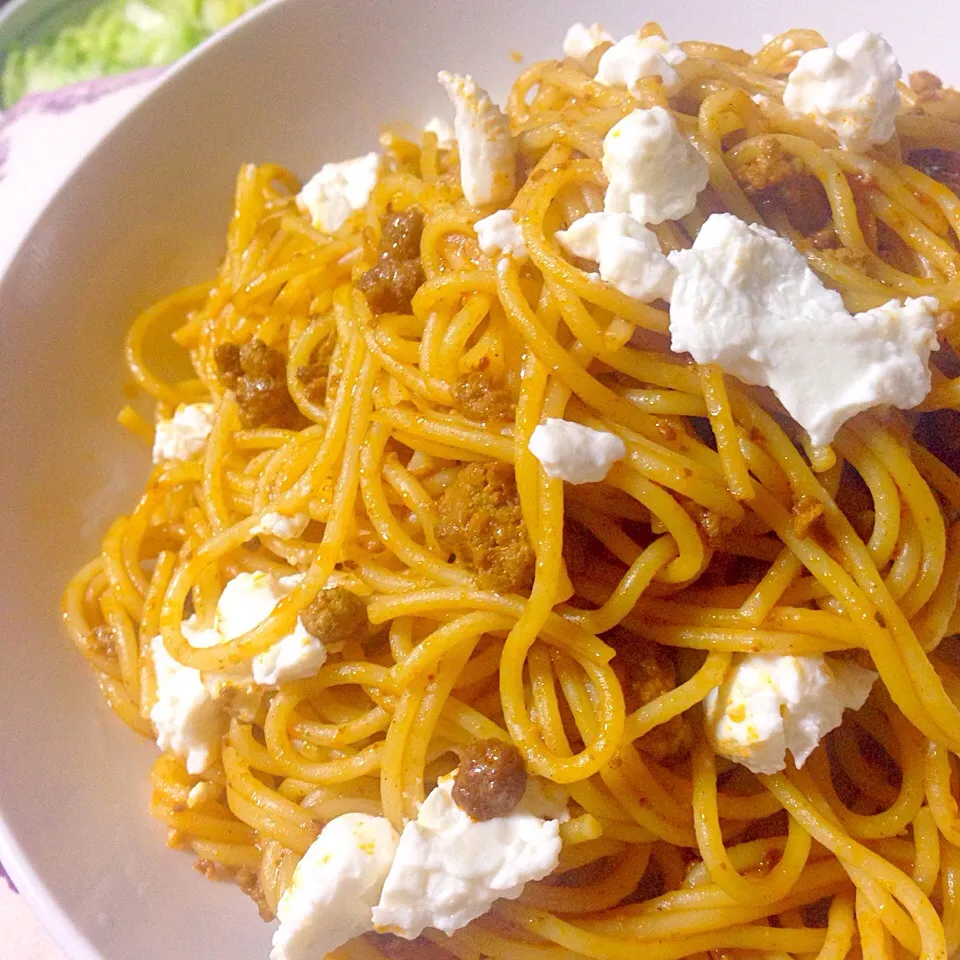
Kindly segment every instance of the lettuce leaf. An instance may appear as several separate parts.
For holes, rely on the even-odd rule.
[[[255,5],[260,0],[105,0],[80,23],[65,27],[44,42],[11,49],[7,56],[0,85],[4,107],[9,107],[27,93],[52,90],[76,82],[148,66],[167,64],[179,58],[212,34]]]

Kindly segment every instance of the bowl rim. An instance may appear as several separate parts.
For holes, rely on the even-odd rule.
[[[80,929],[37,871],[17,840],[0,807],[0,862],[24,901],[56,944],[70,960],[103,960],[103,955]],[[287,0],[264,0],[260,4],[248,11],[167,68],[139,102],[123,113],[91,150],[79,160],[42,206],[31,226],[12,250],[8,260],[0,265],[0,292],[8,275],[34,237],[46,212],[55,204],[62,193],[69,189],[79,170],[95,160],[101,149],[135,114],[148,105],[159,92],[182,73],[189,72],[195,62],[215,47],[230,40],[234,34],[245,29],[247,24],[267,14]],[[0,780],[0,795],[5,790]]]

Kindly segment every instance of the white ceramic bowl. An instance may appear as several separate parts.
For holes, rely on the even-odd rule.
[[[501,96],[517,69],[508,54],[519,50],[527,61],[557,54],[565,28],[575,19],[601,19],[612,32],[635,30],[638,17],[657,18],[673,37],[712,39],[757,47],[762,33],[799,25],[816,27],[834,42],[862,27],[884,31],[908,70],[925,66],[957,81],[951,3],[895,0],[811,0],[801,5],[785,0],[650,0],[646,3],[494,0],[283,1],[261,8],[184,62],[82,165],[52,201],[0,283],[0,858],[68,956],[88,960],[266,960],[271,932],[236,888],[208,883],[190,869],[190,858],[164,849],[164,829],[148,816],[148,771],[155,749],[129,733],[102,704],[92,676],[59,630],[59,595],[71,571],[92,555],[110,517],[130,506],[148,470],[146,454],[114,422],[122,397],[121,337],[134,313],[163,292],[210,275],[223,244],[236,168],[244,161],[278,160],[306,176],[324,162],[374,148],[380,124],[403,119],[420,124],[436,112],[450,113],[434,79],[440,67],[471,73]]]

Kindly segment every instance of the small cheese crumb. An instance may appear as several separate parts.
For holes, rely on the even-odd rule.
[[[678,271],[670,311],[671,350],[690,353],[698,364],[714,363],[746,383],[772,388],[788,412],[805,429],[814,445],[829,444],[842,424],[853,415],[883,403],[906,409],[921,403],[931,387],[930,352],[938,349],[935,312],[939,304],[932,296],[893,302],[855,315],[848,313],[838,292],[826,288],[809,267],[803,255],[787,240],[763,226],[743,222],[731,214],[714,214],[706,221],[690,250],[673,252],[668,257]]]
[[[335,233],[357,211],[365,207],[377,182],[380,159],[378,153],[372,152],[359,157],[341,162],[324,164],[320,169],[304,186],[297,197],[297,205],[304,212],[308,214],[314,227],[326,233]]]
[[[215,784],[209,781],[201,780],[192,787],[188,793],[187,802],[188,809],[193,809],[207,802],[214,802],[218,800],[220,796],[220,788]]]
[[[513,210],[504,209],[476,222],[475,227],[480,248],[486,255],[493,257],[501,253],[519,262],[527,261],[528,255],[521,230]]]
[[[260,520],[251,530],[251,536],[262,535],[271,535],[283,540],[295,539],[303,534],[310,521],[310,513],[298,512],[290,516],[285,516],[276,512],[269,511],[264,513]]]
[[[528,448],[542,465],[547,475],[574,484],[601,482],[606,476],[613,463],[625,457],[627,452],[623,439],[612,433],[593,429],[577,423],[558,418],[547,418],[535,428],[528,444]]]
[[[656,235],[626,213],[597,212],[588,214],[576,221],[566,230],[558,231],[555,236],[562,246],[573,255],[597,262],[600,277],[626,295],[645,302],[660,299],[669,300],[676,271],[662,252]]]
[[[328,823],[297,865],[290,886],[280,899],[277,914],[280,924],[273,937],[270,960],[319,960],[349,941],[373,930],[372,909],[377,902],[397,849],[398,836],[386,818],[351,812],[335,818]]]
[[[755,773],[770,774],[786,768],[786,751],[791,753],[797,766],[802,766],[826,734],[841,725],[844,709],[860,709],[867,699],[877,674],[848,661],[828,656],[782,656],[751,654],[739,659],[721,686],[710,691],[704,701],[707,734],[717,753],[739,762]]]
[[[189,460],[204,450],[215,419],[215,406],[210,403],[179,404],[171,419],[161,419],[156,425],[152,455],[154,463]]]
[[[809,116],[833,131],[845,149],[862,150],[887,142],[895,133],[895,120],[900,104],[900,94],[897,84],[902,72],[893,50],[883,37],[875,33],[859,32],[838,45],[836,49],[818,48],[804,53],[789,76],[783,96],[784,106],[795,113]]]
[[[597,82],[609,86],[624,86],[633,93],[642,79],[656,76],[660,78],[667,96],[672,96],[680,90],[681,81],[675,67],[686,60],[686,55],[679,46],[658,36],[642,38],[637,34],[631,34],[613,45],[602,56],[599,62],[596,77]]]
[[[582,61],[597,47],[604,43],[614,42],[614,38],[599,24],[595,22],[588,27],[580,22],[576,22],[568,30],[565,36],[562,47],[565,56]]]
[[[454,125],[459,152],[461,185],[467,202],[474,206],[489,204],[506,205],[515,193],[516,156],[508,119],[492,101],[488,93],[477,85],[470,76],[462,77],[442,70],[437,77],[454,105],[456,112]]]
[[[548,876],[558,866],[561,844],[558,819],[544,819],[528,807],[526,795],[513,814],[476,822],[456,805],[452,797],[452,776],[442,779],[421,806],[417,819],[405,826],[378,905],[372,911],[377,931],[393,933],[406,939],[416,939],[428,926],[450,934],[488,911],[496,899],[517,899],[527,882]]]
[[[694,146],[678,129],[671,113],[660,107],[635,110],[616,124],[604,138],[602,165],[609,182],[605,198],[605,211],[615,213],[629,213],[641,224],[654,224],[683,217],[695,208],[698,195],[707,185],[709,178],[707,163]]]

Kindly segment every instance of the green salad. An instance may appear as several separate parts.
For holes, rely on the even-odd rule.
[[[11,49],[5,61],[2,78],[2,101],[6,108],[28,93],[51,90],[79,81],[144,67],[170,63],[183,55],[213,33],[255,5],[260,0],[106,0],[90,12],[83,22],[65,27],[45,42]]]

